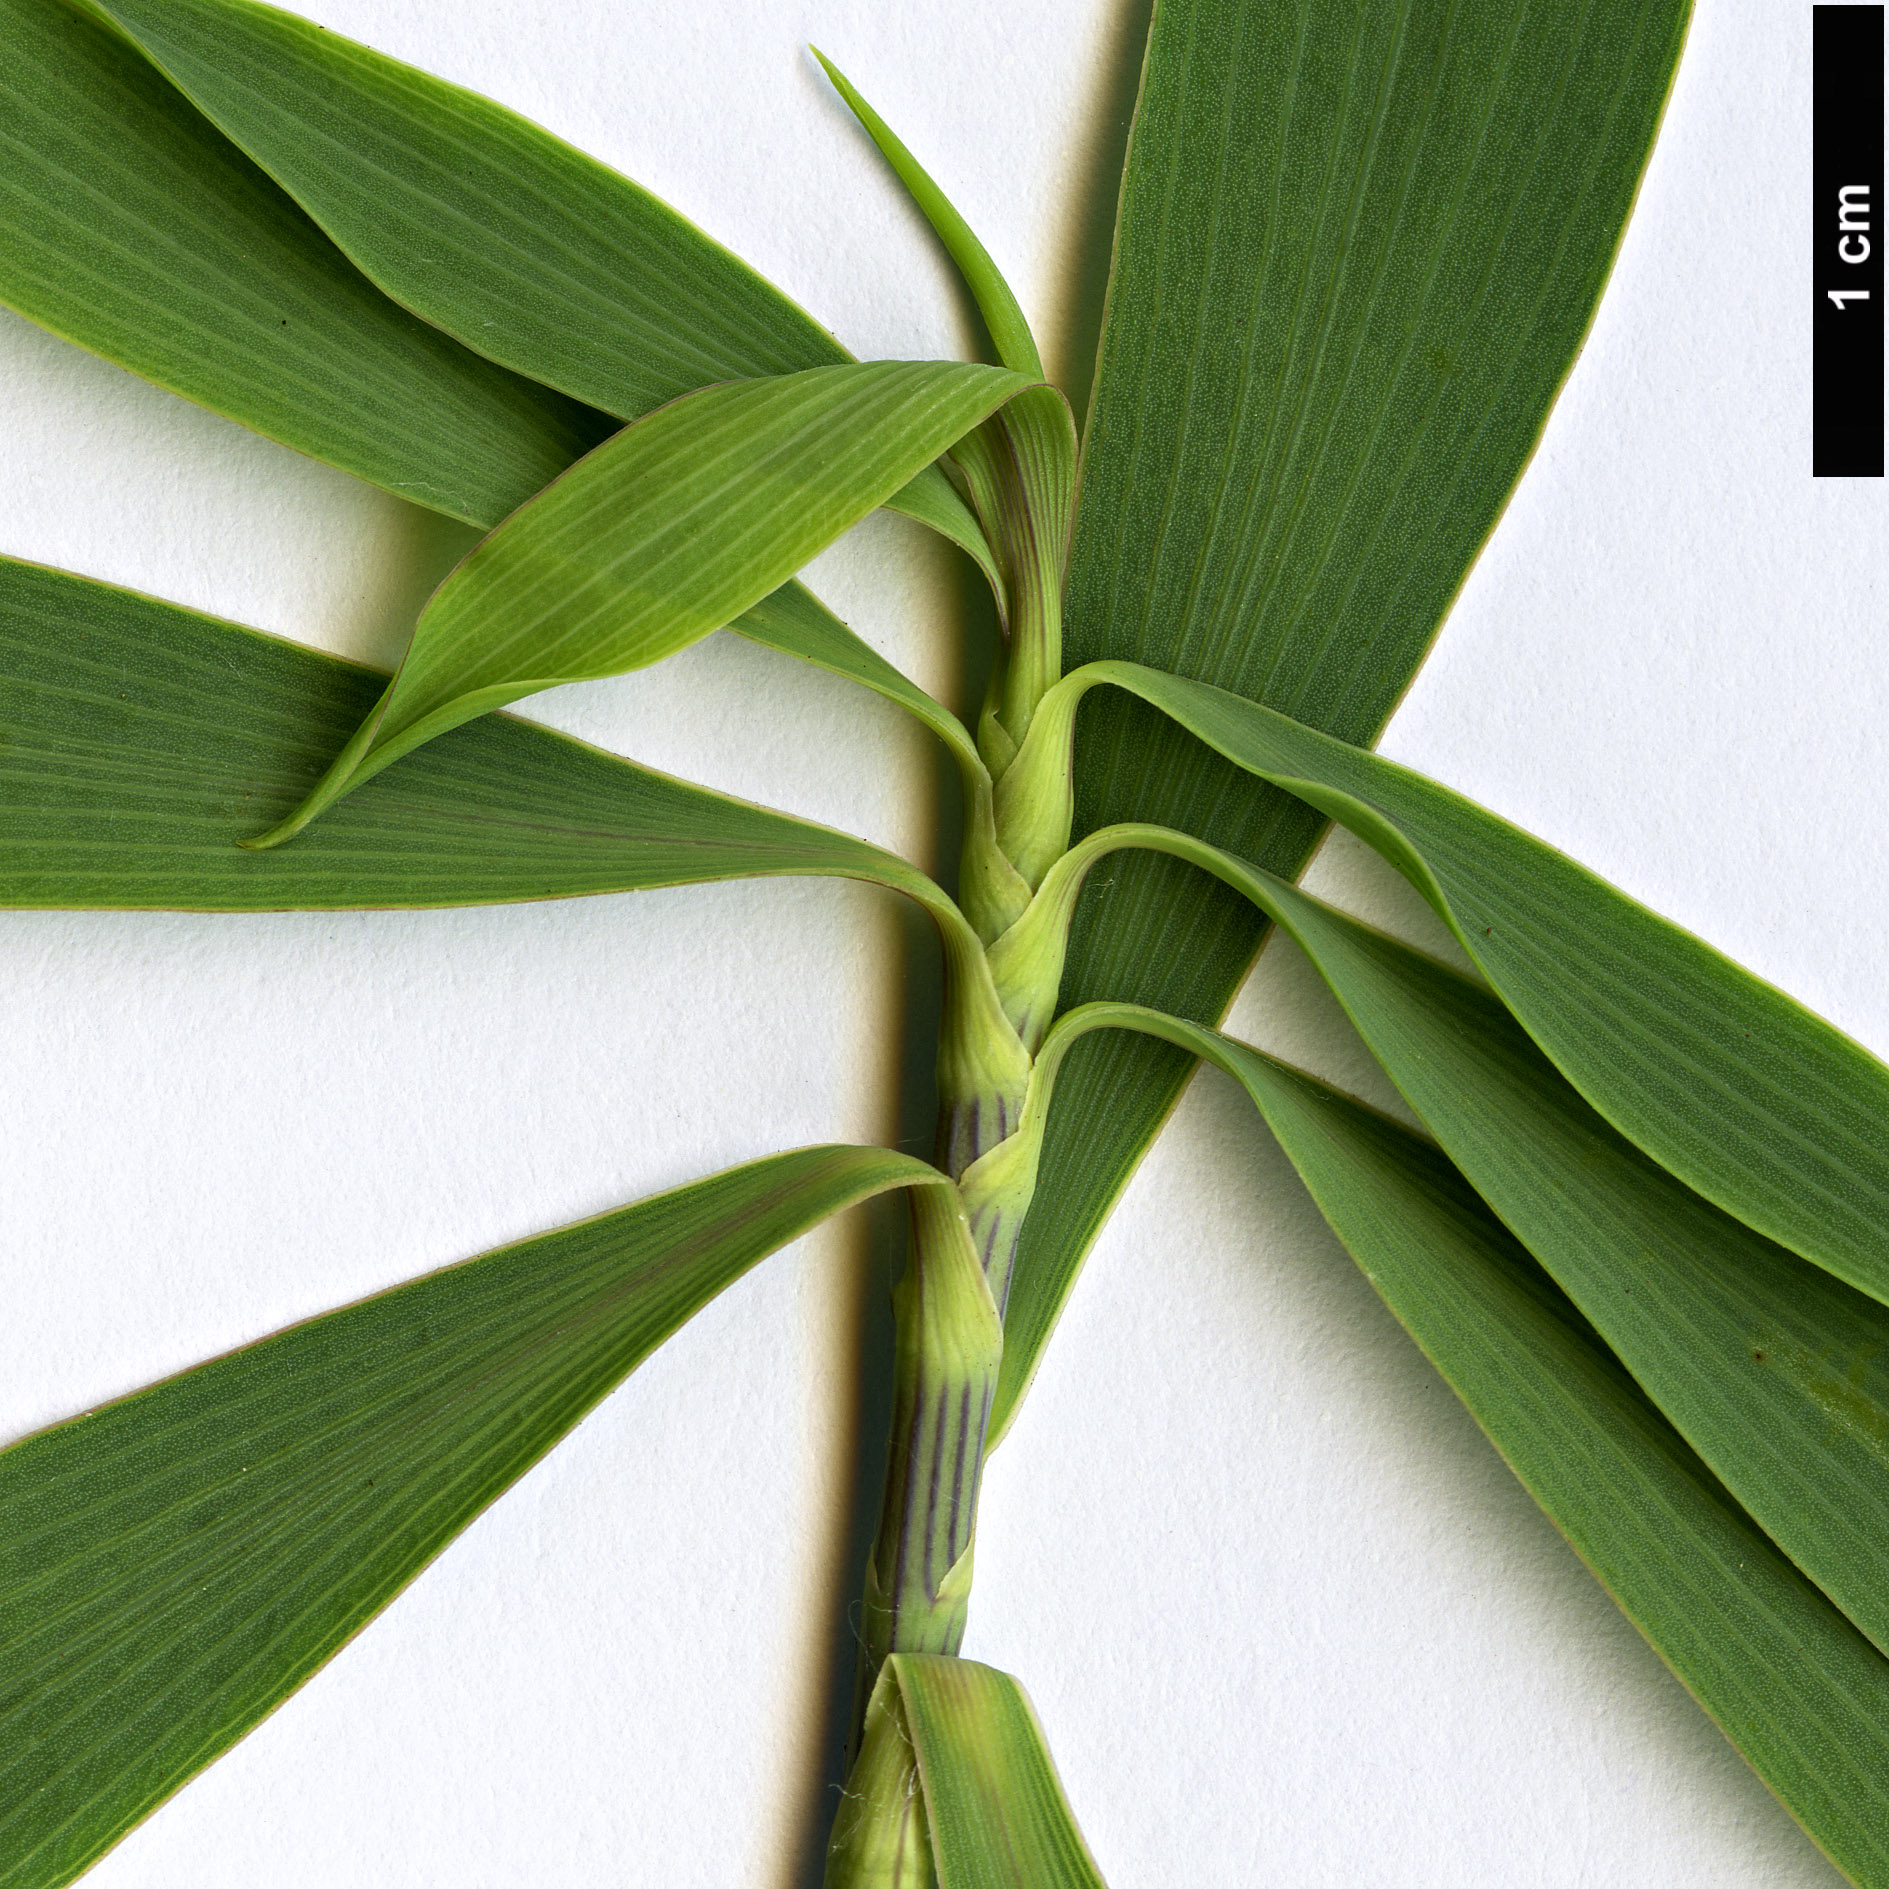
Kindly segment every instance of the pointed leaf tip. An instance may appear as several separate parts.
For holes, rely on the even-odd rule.
[[[1045,375],[1040,353],[1017,299],[981,241],[910,151],[837,67],[817,47],[809,45],[831,82],[875,143],[926,218],[970,288],[1002,364],[1041,380]]]

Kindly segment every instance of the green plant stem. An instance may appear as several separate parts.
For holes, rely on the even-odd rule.
[[[913,1193],[911,1260],[894,1295],[897,1341],[892,1447],[879,1537],[868,1568],[864,1620],[868,1674],[873,1677],[891,1650],[955,1654],[962,1643],[970,1586],[972,1537],[988,1421],[1001,1361],[1002,1325],[956,1192],[940,1188]]]
[[[952,1179],[968,1185],[913,1200],[911,1258],[894,1296],[896,1339],[892,1440],[880,1530],[867,1573],[864,1636],[868,1683],[890,1651],[955,1652],[962,1639],[970,1578],[970,1548],[985,1439],[1002,1353],[1001,1306],[994,1294],[989,1261],[1007,1239],[998,1285],[1006,1281],[1020,1215],[990,1182],[994,1157],[1017,1138],[1029,1089],[1030,1060],[1002,1011],[983,948],[961,916],[936,908],[945,954],[945,990],[939,1054],[940,1109],[937,1162]]]
[[[1055,689],[1060,663],[1061,591],[1074,460],[1073,431],[1063,396],[1045,387],[958,449],[966,485],[1004,573],[1009,630],[979,730],[977,762],[968,766],[955,742],[966,790],[966,834],[961,873],[962,909],[914,884],[939,924],[946,959],[938,1062],[939,1114],[936,1162],[958,1187],[913,1193],[910,1259],[894,1296],[896,1340],[890,1449],[880,1523],[865,1577],[855,1753],[829,1856],[828,1889],[922,1889],[933,1873],[909,1737],[880,1674],[892,1654],[956,1655],[964,1636],[972,1574],[976,1508],[1002,1357],[1003,1307],[1036,1179],[1042,1114],[1031,1110],[1032,1058],[994,978],[990,947],[1023,927],[1038,897],[997,837],[997,793],[1039,703]]]
[[[1031,1052],[1047,1031],[1076,894],[1094,860],[1120,846],[1165,850],[1215,870],[1223,861],[1213,848],[1167,829],[1139,825],[1110,828],[1088,837],[1051,866],[1027,912],[987,951],[967,944],[964,925],[947,926],[947,1000],[941,1045],[939,1162],[959,1187],[913,1197],[912,1257],[894,1298],[897,1335],[892,1442],[880,1528],[868,1569],[864,1609],[864,1680],[869,1687],[892,1652],[956,1653],[962,1642],[969,1596],[976,1505],[1002,1348],[1002,1313],[1021,1229],[1034,1193],[1048,1091],[1063,1045],[1034,1063]],[[893,1854],[893,1833],[857,1834],[847,1840],[861,1854]]]

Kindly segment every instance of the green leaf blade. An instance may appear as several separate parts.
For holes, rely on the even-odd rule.
[[[980,768],[972,738],[959,719],[864,641],[797,582],[789,582],[749,609],[729,627],[748,640],[857,683],[904,709],[937,736],[964,768]]]
[[[63,572],[0,558],[0,907],[253,910],[444,906],[575,896],[740,877],[837,873],[923,893],[922,874],[858,839],[671,779],[509,716],[490,717],[452,732],[350,797],[292,847],[256,854],[236,842],[294,807],[385,689],[384,675],[290,643]]]
[[[901,488],[942,451],[1030,381],[1004,370],[945,363],[881,363],[822,368],[711,387],[671,403],[615,435],[474,549],[430,599],[388,694],[297,813],[253,843],[270,848],[289,838],[331,802],[431,737],[556,683],[614,675],[658,661],[732,621]]]
[[[1156,10],[1130,148],[1070,566],[1064,645],[1070,667],[1106,656],[1203,676],[1359,741],[1371,741],[1404,688],[1527,460],[1595,308],[1651,145],[1688,15],[1686,0],[1604,0],[1580,9],[1532,10],[1515,0],[1348,10],[1313,0],[1165,0]],[[1028,1321],[1057,1300],[1188,1076],[1189,1059],[1163,1044],[1107,1040],[1081,1043],[1059,1089],[1009,1313]],[[1219,1016],[1252,958],[1263,929],[1236,896],[1167,861],[1132,859],[1084,900],[1063,999],[1123,998],[1203,1019]],[[1321,827],[1316,813],[1249,782],[1129,702],[1099,701],[1086,712],[1078,750],[1078,830],[1141,819],[1194,831],[1289,878],[1302,870]]]
[[[277,9],[240,0],[87,0],[122,29],[214,123],[284,187],[384,293],[482,354],[591,405],[629,419],[709,382],[782,374],[847,360],[846,350],[783,294],[645,190],[506,108]]]
[[[1889,1604],[1881,1588],[1882,1544],[1889,1539],[1889,1311],[1723,1214],[1622,1139],[1581,1098],[1491,995],[1448,969],[1276,880],[1248,874],[1252,893],[1305,950],[1377,1058],[1465,1178],[1560,1285],[1663,1412],[1758,1523],[1877,1645],[1889,1651]]]
[[[493,525],[611,430],[603,417],[503,370],[396,306],[369,284],[294,204],[113,33],[53,0],[0,0],[0,299],[32,320],[186,397],[428,508]]]
[[[886,502],[886,507],[921,524],[961,549],[978,567],[990,584],[1000,619],[1006,619],[1008,604],[1007,590],[991,546],[975,513],[964,501],[939,466],[933,464]]]
[[[0,1885],[36,1889],[66,1883],[302,1683],[672,1331],[755,1262],[834,1212],[895,1186],[936,1184],[936,1170],[886,1150],[826,1146],[770,1158],[573,1227],[496,1251],[293,1328],[0,1451]]]
[[[1219,691],[1145,671],[1114,667],[1102,672],[1156,703],[1220,753],[1278,782],[1351,828],[1423,890],[1510,1010],[1577,1090],[1633,1144],[1725,1211],[1872,1296],[1889,1302],[1889,1069],[1823,1020],[1549,846],[1434,781]]]
[[[1859,1885],[1889,1883],[1889,1664],[1763,1534],[1590,1335],[1577,1315],[1435,1151],[1383,1118],[1252,1051],[1233,1046],[1223,1060],[1253,1096],[1328,1219],[1382,1296],[1468,1406],[1506,1460],[1629,1617],[1816,1842]]]
[[[971,291],[1002,364],[1039,379],[1045,371],[1035,340],[1012,290],[981,241],[916,158],[837,67],[817,47],[812,49],[826,74],[926,218]]]
[[[945,1655],[893,1654],[886,1669],[898,1688],[922,1783],[939,1889],[1103,1889],[1102,1878],[1075,1823],[1030,1700],[1015,1678],[978,1662]]]
[[[1217,1064],[1244,1086],[1340,1240],[1535,1498],[1636,1626],[1821,1848],[1859,1885],[1889,1883],[1889,1663],[1762,1531],[1612,1357],[1577,1310],[1432,1143],[1297,1070],[1186,1020],[1100,1003],[1071,1014],[1063,1035],[1114,1024],[1146,1030]]]

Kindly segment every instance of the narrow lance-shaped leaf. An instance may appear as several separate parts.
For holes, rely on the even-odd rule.
[[[0,746],[0,906],[251,910],[448,905],[555,897],[758,876],[832,874],[879,885],[912,899],[934,919],[944,956],[944,1003],[973,1041],[1016,1045],[1003,1019],[982,946],[957,905],[921,870],[870,843],[663,776],[525,723],[491,717],[456,730],[348,803],[298,847],[260,854],[233,844],[260,812],[293,804],[382,682],[373,671],[83,579],[0,558],[0,683],[6,684]]]
[[[929,528],[966,553],[989,581],[1000,620],[1006,616],[1008,604],[1006,587],[992,547],[978,519],[937,464],[928,466],[885,502],[886,509],[897,512]]]
[[[997,567],[992,576],[1010,645],[993,680],[997,696],[980,727],[980,741],[992,768],[1001,772],[1044,689],[1060,674],[1061,602],[1079,446],[1068,401],[1058,389],[1044,384],[1019,396],[957,447],[953,456],[968,485]],[[1035,340],[1010,287],[970,226],[912,154],[842,74],[816,49],[824,69],[926,217],[973,294],[1003,364],[1039,378],[1043,371]]]
[[[940,1654],[896,1653],[885,1662],[869,1703],[860,1759],[836,1823],[827,1880],[841,1889],[887,1884],[936,1885],[936,1889],[1103,1889],[1103,1880],[1076,1825],[1031,1703],[1017,1679],[979,1662]]]
[[[56,0],[0,0],[0,300],[70,340],[276,439],[430,508],[481,524],[495,524],[611,429],[611,421],[550,390],[517,378],[385,298],[283,192],[115,34]]]
[[[672,779],[509,716],[490,717],[452,732],[350,797],[292,847],[256,854],[235,843],[296,806],[386,686],[383,674],[271,637],[66,573],[0,558],[0,906],[233,909],[451,905],[557,897],[760,875],[837,873],[888,885],[943,910],[943,895],[916,869],[864,841]]]
[[[797,582],[790,582],[763,599],[730,626],[744,638],[858,683],[903,708],[935,734],[968,773],[982,773],[975,745],[960,719],[878,653]]]
[[[1069,575],[1064,647],[1070,664],[1117,657],[1198,676],[1360,743],[1376,738],[1527,461],[1594,311],[1652,142],[1689,12],[1686,0],[1600,0],[1575,8],[1516,0],[1416,0],[1398,7],[1343,7],[1324,0],[1162,0],[1155,12],[1127,159]],[[1262,928],[1242,899],[1167,862],[1138,858],[1092,890],[1071,953],[1067,998],[1128,997],[1201,1019],[1219,1015],[1251,960]],[[1255,783],[1125,699],[1097,704],[1081,736],[1078,831],[1139,819],[1193,831],[1290,878],[1303,868],[1321,823],[1303,804]],[[1177,1095],[1190,1063],[1167,1046],[1110,1036],[1083,1044],[1065,1078],[1018,1270],[1070,1271]]]
[[[848,360],[845,349],[779,290],[641,187],[506,108],[281,10],[240,0],[85,0],[126,34],[187,97],[282,186],[386,294],[486,356],[601,409],[629,419],[713,381],[778,375]]]
[[[1116,847],[1155,845],[1216,874],[1289,931],[1333,990],[1365,1042],[1464,1176],[1567,1293],[1669,1419],[1751,1515],[1877,1645],[1889,1650],[1889,1604],[1880,1575],[1889,1528],[1889,1312],[1706,1202],[1624,1140],[1593,1111],[1484,987],[1243,862],[1164,829],[1125,826],[1090,835],[1055,870],[1052,903],[1066,908],[1082,871]],[[1006,1331],[1006,1407],[1013,1405],[1046,1338],[1040,1307]]]
[[[1029,891],[1002,852],[995,830],[993,785],[977,746],[959,719],[874,651],[798,583],[789,583],[749,610],[730,627],[748,639],[861,684],[901,706],[935,733],[950,751],[960,774],[965,834],[957,895],[966,918],[985,936],[1002,929],[1002,920],[992,915],[1028,904]]]
[[[774,590],[1004,400],[1030,384],[1006,370],[941,363],[877,363],[823,369],[714,387],[672,403],[613,437],[485,540],[448,577],[423,611],[395,681],[302,808],[257,843],[278,845],[341,795],[418,745],[474,717],[561,682],[613,675],[659,660],[729,622]]]
[[[1388,1305],[1464,1402],[1517,1475],[1641,1632],[1819,1845],[1859,1885],[1889,1885],[1889,1664],[1763,1534],[1608,1354],[1581,1317],[1432,1145],[1326,1085],[1212,1031],[1135,1007],[1096,1004],[1070,1014],[1044,1051],[1050,1061],[1080,1033],[1109,1025],[1150,1031],[1222,1067],[1245,1087],[1329,1222]]]
[[[1881,1300],[1889,1297],[1889,1069],[1822,1019],[1557,851],[1438,783],[1224,692],[1131,665],[1101,664],[1066,686],[1110,682],[1154,704],[1229,761],[1278,784],[1351,830],[1406,875],[1441,915],[1498,995],[1576,1089],[1631,1142],[1727,1212]]]
[[[484,357],[624,420],[711,383],[849,362],[849,352],[776,287],[640,186],[501,105],[279,10],[234,0],[80,0],[130,38],[189,101],[268,173],[384,295]],[[994,577],[994,565],[976,523],[941,474],[929,468],[886,502],[957,543]],[[583,449],[576,447],[498,510],[476,516],[492,524]]]
[[[838,1210],[894,1187],[940,1184],[936,1170],[888,1150],[827,1146],[774,1157],[447,1269],[271,1337],[0,1451],[0,1886],[47,1889],[67,1883],[308,1678],[667,1336],[758,1260]]]

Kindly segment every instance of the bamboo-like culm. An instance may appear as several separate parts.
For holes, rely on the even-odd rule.
[[[1049,860],[1031,859],[1025,871],[1003,843],[1005,826],[1034,835],[1028,807],[1006,804],[1005,779],[1022,752],[1037,705],[1060,677],[1062,583],[1073,497],[1074,432],[1064,397],[1046,385],[1018,398],[954,450],[954,462],[989,538],[1004,580],[1005,630],[977,734],[986,780],[970,782],[959,892],[964,924],[938,913],[945,946],[945,990],[938,1059],[939,1115],[936,1160],[957,1188],[913,1190],[910,1260],[895,1293],[894,1418],[881,1518],[864,1585],[860,1701],[868,1701],[829,1854],[828,1889],[918,1889],[933,1878],[910,1737],[875,1680],[889,1653],[957,1653],[969,1607],[977,1498],[1002,1352],[1002,1315],[1021,1229],[1035,1186],[1041,1121],[1027,1118],[1033,1050],[1053,1012],[1062,955],[1026,948],[1039,927],[1026,923]]]

